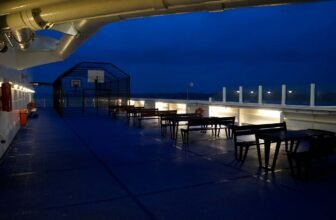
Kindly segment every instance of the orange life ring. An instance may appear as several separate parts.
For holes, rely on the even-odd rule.
[[[203,108],[199,107],[195,109],[195,113],[200,115],[203,116],[204,110]]]

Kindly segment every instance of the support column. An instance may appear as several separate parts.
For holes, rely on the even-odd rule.
[[[282,106],[286,105],[286,86],[284,83],[282,86],[282,92],[281,101],[281,105],[284,105]]]
[[[223,87],[222,94],[222,99],[223,103],[226,103],[226,87]]]
[[[285,116],[283,111],[281,111],[280,114],[280,123],[285,122]]]
[[[311,107],[315,106],[315,84],[313,83],[311,84],[310,85],[310,105]]]
[[[237,121],[238,125],[241,125],[241,115],[240,112],[241,114],[240,108],[237,108]]]
[[[262,98],[263,92],[262,87],[260,84],[258,87],[258,104],[262,104]]]
[[[243,102],[243,87],[241,86],[239,86],[239,104],[242,104]]]

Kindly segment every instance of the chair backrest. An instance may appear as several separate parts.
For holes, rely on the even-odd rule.
[[[210,118],[196,117],[195,118],[189,119],[188,122],[188,128],[191,127],[200,126],[207,125],[211,123],[211,119]]]
[[[234,116],[232,117],[214,117],[210,118],[213,120],[213,123],[218,124],[229,125],[233,126],[235,122],[235,118]]]

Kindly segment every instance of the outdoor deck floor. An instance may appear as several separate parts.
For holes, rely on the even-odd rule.
[[[309,181],[295,180],[290,175],[285,154],[281,152],[276,172],[272,175],[258,171],[258,167],[255,148],[249,152],[247,161],[242,165],[234,161],[232,140],[227,140],[223,137],[215,138],[208,134],[192,133],[188,149],[182,149],[179,138],[177,145],[171,139],[160,137],[160,130],[154,121],[145,122],[142,129],[127,125],[126,119],[113,120],[103,113],[99,116],[73,117],[60,118],[53,110],[41,110],[38,118],[30,120],[27,126],[20,130],[0,165],[0,219],[174,219],[336,219],[335,209],[336,199],[336,173],[333,168],[316,175]]]

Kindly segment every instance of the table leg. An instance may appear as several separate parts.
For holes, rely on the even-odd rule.
[[[256,138],[256,141],[257,153],[259,165],[260,169],[262,167],[261,156],[260,145],[259,138]]]
[[[281,143],[279,140],[276,144],[275,152],[274,154],[273,161],[271,169],[273,172],[275,168],[278,155]]]
[[[176,127],[176,126],[175,122],[171,122],[170,124],[171,134],[171,139],[174,140],[175,133]]]
[[[172,124],[169,120],[168,122],[169,126],[169,130],[171,138],[172,140]]]
[[[265,162],[265,169],[267,170],[270,168],[268,167],[269,165],[270,148],[270,142],[265,140],[264,146]]]
[[[178,132],[179,123],[177,122],[175,126],[174,125],[175,129],[175,134],[174,135],[176,136],[174,137],[176,141],[177,140]]]

